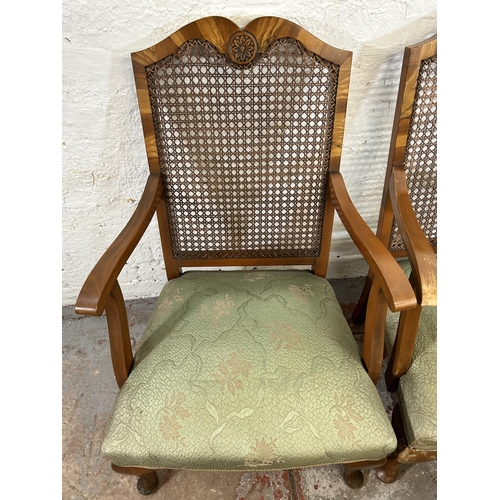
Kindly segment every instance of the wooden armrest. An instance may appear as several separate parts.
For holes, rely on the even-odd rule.
[[[415,294],[407,278],[398,263],[365,222],[354,206],[347,191],[342,175],[338,172],[330,172],[329,180],[330,194],[335,207],[347,231],[369,265],[372,271],[379,282],[390,309],[395,312],[416,307],[417,303]]]
[[[142,236],[152,218],[162,194],[163,186],[160,174],[152,172],[149,176],[142,196],[135,211],[127,224],[99,260],[87,278],[78,297],[75,307],[75,313],[99,316],[103,313],[107,300],[121,270]]]
[[[411,264],[416,287],[417,299],[420,305],[437,305],[437,258],[417,219],[408,193],[406,175],[403,166],[394,166],[392,171],[389,189],[395,218]]]

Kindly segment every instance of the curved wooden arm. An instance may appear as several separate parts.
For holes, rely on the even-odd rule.
[[[119,274],[150,222],[161,197],[163,186],[160,173],[151,173],[148,178],[143,194],[136,209],[128,223],[99,260],[89,275],[83,286],[75,305],[75,311],[80,314],[100,316],[103,312],[108,298]]]
[[[415,215],[407,189],[406,173],[403,166],[393,166],[389,188],[394,214],[398,228],[406,248],[415,280],[417,299],[420,305],[437,305],[437,258]]]
[[[330,195],[337,211],[345,227],[356,245],[364,257],[379,282],[390,309],[395,312],[416,307],[417,301],[413,290],[407,278],[398,263],[360,216],[349,196],[342,175],[338,172],[330,172],[329,181]]]

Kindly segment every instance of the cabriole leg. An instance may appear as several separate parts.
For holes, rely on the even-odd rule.
[[[141,495],[149,495],[155,492],[157,488],[158,484],[158,479],[157,475],[155,471],[151,471],[140,476],[137,483],[137,489]]]
[[[383,466],[376,469],[377,477],[385,483],[392,483],[397,479],[401,465],[397,459],[397,453],[395,452],[387,458],[387,463]]]
[[[364,476],[361,469],[356,467],[351,467],[347,465],[344,465],[344,480],[347,485],[352,489],[358,489],[362,487],[364,483]]]
[[[118,466],[112,463],[112,468],[114,471],[122,474],[139,476],[137,484],[137,489],[141,495],[149,495],[155,492],[158,486],[158,478],[155,470],[137,467],[126,467]]]
[[[343,474],[345,483],[352,489],[357,489],[361,488],[364,484],[364,476],[361,469],[376,468],[381,466],[386,463],[386,458],[382,458],[384,459],[364,461],[354,462],[343,464],[344,470],[344,474]]]

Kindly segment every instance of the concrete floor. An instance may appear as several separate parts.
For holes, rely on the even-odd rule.
[[[62,308],[63,355],[62,366],[63,387],[62,500],[118,499],[123,500],[145,498],[136,491],[136,477],[118,474],[111,470],[109,462],[102,454],[100,449],[106,423],[118,391],[110,361],[106,319],[76,315],[70,306]],[[365,470],[365,484],[361,490],[351,490],[344,483],[341,474],[342,466],[329,466],[288,471],[258,472],[247,473],[237,472],[163,471],[159,473],[159,488],[150,498],[157,500],[312,500],[349,499],[425,500],[437,498],[437,470],[436,461],[414,465],[405,469],[396,483],[385,484],[378,480],[374,470]],[[155,304],[154,298],[127,302],[127,306],[133,347],[136,347]],[[330,280],[348,319],[360,292],[364,278]],[[377,385],[389,415],[394,403],[381,378]],[[355,326],[353,332],[358,341],[362,339],[362,327]]]

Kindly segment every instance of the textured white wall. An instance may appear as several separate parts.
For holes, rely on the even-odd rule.
[[[283,17],[300,25],[322,40],[336,47],[353,51],[354,55],[341,170],[354,203],[368,224],[375,229],[377,220],[404,46],[419,42],[437,32],[436,0],[312,0],[291,2],[287,0],[250,0],[245,3],[232,0],[218,2],[214,0],[166,2],[137,0],[65,0],[63,6],[63,305],[73,304],[88,273],[131,216],[141,194],[148,171],[129,54],[156,43],[191,21],[210,15],[225,16],[242,27],[255,18],[266,15]],[[119,277],[125,299],[157,296],[166,280],[156,221],[152,223]],[[366,272],[366,266],[337,217],[334,228],[328,277],[360,276]]]

